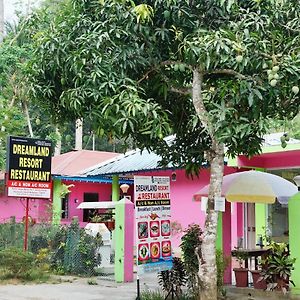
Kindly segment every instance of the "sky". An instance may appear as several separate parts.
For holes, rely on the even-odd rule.
[[[17,21],[16,15],[15,14],[15,10],[23,11],[25,12],[28,1],[31,5],[35,5],[40,1],[38,0],[4,0],[4,18],[5,22],[10,22]]]

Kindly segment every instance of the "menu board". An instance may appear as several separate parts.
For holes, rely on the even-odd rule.
[[[170,236],[171,238],[171,226],[170,222],[171,218],[170,203],[170,177],[146,176],[134,176],[135,219],[137,252],[137,270],[138,274],[141,274],[153,272],[158,272],[172,268],[172,246]]]

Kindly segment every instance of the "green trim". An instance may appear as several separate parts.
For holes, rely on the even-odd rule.
[[[120,194],[119,181],[119,176],[117,175],[113,175],[112,178],[112,201],[119,201]]]
[[[283,152],[295,150],[300,150],[300,144],[298,143],[296,144],[288,144],[286,148],[282,148],[281,145],[269,146],[262,147],[262,154],[268,153],[279,152]],[[231,167],[237,167],[237,157],[232,158],[228,158],[228,163],[227,165]],[[251,166],[245,166],[245,168],[251,168]],[[257,156],[259,156],[258,154]]]
[[[259,236],[262,236],[265,240],[266,235],[267,221],[266,217],[267,213],[267,205],[263,203],[255,203],[255,218],[256,236],[256,241],[257,241]]]
[[[300,295],[300,257],[299,244],[300,222],[299,214],[300,210],[300,193],[297,194],[290,198],[288,204],[289,226],[289,242],[290,254],[292,258],[296,258],[296,262],[294,264],[294,269],[291,275],[291,280],[295,283],[296,288],[292,287],[292,294]]]
[[[223,250],[223,225],[222,227],[223,219],[223,214],[220,212],[219,211],[218,217],[217,232],[216,245],[216,249],[221,250]]]
[[[124,282],[124,257],[125,229],[125,204],[123,201],[117,203],[115,209],[115,228],[114,232],[115,246],[115,281],[118,282]]]
[[[282,152],[294,150],[300,150],[300,145],[299,143],[297,144],[288,144],[286,148],[282,148],[281,145],[271,146],[263,147],[262,149],[262,153],[267,153],[278,152]]]
[[[59,225],[61,221],[62,208],[61,205],[61,196],[60,198],[61,188],[62,184],[60,179],[54,179],[53,182],[53,193],[52,212],[52,224],[55,225]]]
[[[237,165],[237,157],[233,157],[235,158],[228,158],[227,166],[230,167],[236,167]]]
[[[268,207],[267,204],[261,203],[255,203],[255,225],[256,231],[255,235],[256,237],[256,241],[258,241],[258,237],[261,236],[263,237],[263,241],[265,242],[266,234],[266,230],[268,225],[267,222],[267,211]],[[256,167],[255,170],[258,171],[265,172],[266,170],[267,169],[263,168]]]

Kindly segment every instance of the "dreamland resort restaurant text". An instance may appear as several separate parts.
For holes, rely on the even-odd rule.
[[[10,169],[10,179],[13,180],[39,181],[50,181],[51,171],[35,170],[31,169],[43,169],[44,159],[40,157],[49,157],[50,153],[49,147],[32,145],[26,145],[14,144],[12,148],[12,154],[16,155],[20,155],[18,158],[18,168],[28,168],[26,169]],[[30,156],[32,157],[25,157]]]

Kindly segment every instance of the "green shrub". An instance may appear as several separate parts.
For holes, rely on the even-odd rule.
[[[29,252],[26,252],[21,249],[13,248],[6,248],[8,249],[1,250],[0,253],[0,267],[9,273],[15,274],[15,277],[17,277],[21,274],[23,274],[34,267],[34,260],[35,258],[33,254]]]
[[[180,258],[174,257],[173,260],[173,266],[171,270],[167,270],[159,272],[158,275],[158,282],[159,284],[162,288],[165,293],[168,294],[172,291],[178,296],[182,295],[182,288],[185,284],[187,280],[187,275],[185,270],[184,265]]]
[[[222,250],[218,249],[216,251],[216,257],[217,275],[217,285],[218,291],[220,295],[225,295],[223,294],[227,292],[226,291],[223,286],[224,286],[224,273],[229,264],[230,260],[230,257],[224,257]]]
[[[180,246],[182,250],[183,255],[182,256],[184,264],[185,269],[187,274],[187,286],[191,295],[196,298],[199,296],[200,285],[200,281],[198,276],[199,264],[197,254],[201,258],[202,256],[200,247],[202,243],[202,231],[199,225],[195,224],[191,224],[184,232],[185,233],[182,237]]]
[[[141,294],[141,300],[164,300],[166,299],[164,295],[161,292],[157,291],[143,291]],[[176,297],[173,299],[180,300],[196,300],[195,298],[187,296],[187,295],[184,294],[179,297],[174,296]],[[171,299],[171,296],[169,296],[168,299]]]
[[[43,270],[39,268],[33,267],[33,268],[18,276],[18,279],[20,279],[24,281],[32,281],[41,283],[46,282],[49,280],[50,276],[51,275],[47,273]]]
[[[145,291],[141,293],[141,300],[163,300],[166,298],[158,291]]]

